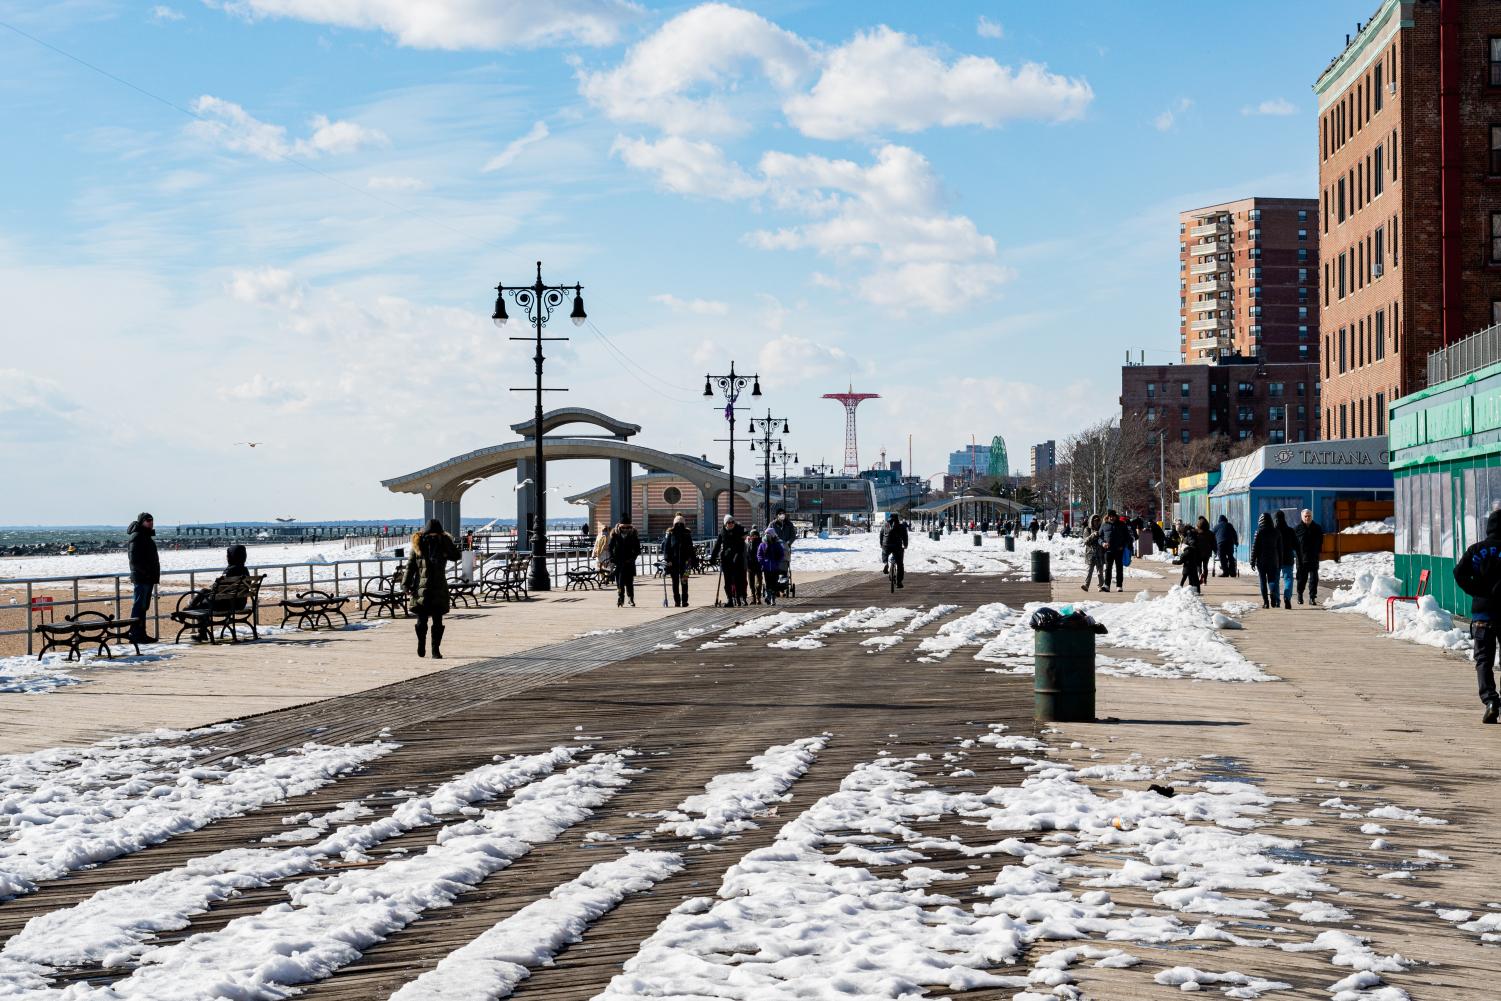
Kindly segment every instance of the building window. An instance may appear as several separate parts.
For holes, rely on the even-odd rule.
[[[1249,307],[1249,314],[1252,316],[1258,317],[1262,315],[1262,307],[1259,305],[1254,305]]]
[[[1395,182],[1398,178],[1398,170],[1399,148],[1397,143],[1398,135],[1398,130],[1394,128],[1391,133],[1390,146],[1392,151],[1391,156],[1391,179]]]
[[[1300,304],[1307,304],[1309,297],[1309,291],[1307,287],[1299,287],[1297,291],[1298,293],[1298,300]],[[1304,315],[1306,319],[1306,313]]]
[[[1391,250],[1392,262],[1394,269],[1398,264],[1398,252],[1399,248],[1398,237],[1398,225],[1397,216],[1393,215],[1391,223]]]
[[[1190,395],[1190,382],[1182,382],[1180,385],[1180,398],[1188,398]]]
[[[1339,438],[1345,438],[1349,437],[1349,429],[1347,404],[1341,403],[1339,409]]]
[[[1346,370],[1347,353],[1346,349],[1347,343],[1346,328],[1341,327],[1338,333],[1338,370],[1342,375]]]
[[[1337,270],[1337,298],[1341,300],[1346,297],[1347,279],[1347,270],[1346,253],[1342,252],[1338,257]]]
[[[1372,175],[1375,196],[1379,196],[1383,193],[1385,176],[1383,168],[1383,147],[1379,144],[1374,151],[1374,159]]]
[[[1382,80],[1382,66],[1379,64],[1374,67],[1374,86],[1373,90],[1374,102],[1374,108],[1377,113],[1382,109],[1383,103]]]
[[[1309,352],[1309,346],[1306,344],[1299,344],[1298,349],[1299,361],[1307,361]]]
[[[1493,87],[1501,86],[1501,37],[1489,37],[1489,85]]]
[[[1376,426],[1375,433],[1383,436],[1386,432],[1386,413],[1385,396],[1384,391],[1376,394],[1375,402],[1376,410]]]
[[[1491,235],[1490,246],[1490,263],[1495,264],[1501,263],[1501,211],[1492,211],[1490,217],[1490,231]]]
[[[1308,248],[1301,247],[1297,249],[1297,259],[1299,263],[1307,262],[1309,259],[1309,255]]]
[[[1306,222],[1308,217],[1308,210],[1304,209],[1299,209],[1297,214],[1298,222]]]
[[[1180,441],[1184,444],[1188,444],[1190,441],[1190,430],[1185,429],[1180,432]]]
[[[1491,325],[1501,324],[1501,300],[1493,299],[1491,305]]]
[[[1252,407],[1248,406],[1239,406],[1237,413],[1237,422],[1244,425],[1254,423],[1254,411]]]
[[[1385,310],[1377,310],[1374,319],[1374,358],[1379,361],[1385,357]]]
[[[1340,177],[1336,184],[1336,218],[1337,222],[1342,224],[1345,220],[1346,214],[1346,182],[1344,177]]]
[[[1297,307],[1298,309],[1298,317],[1299,321],[1308,319],[1309,312],[1307,305],[1301,305]]]
[[[1249,397],[1254,395],[1254,384],[1242,381],[1237,383],[1237,394],[1241,397]]]
[[[1156,394],[1156,384],[1152,382],[1148,382],[1146,385],[1146,396],[1148,400],[1154,399]]]
[[[1261,255],[1261,248],[1257,247],[1251,247],[1248,252],[1248,257],[1251,259],[1260,259]]]
[[[1253,221],[1259,221],[1261,216],[1261,209],[1251,209],[1248,215],[1249,219]]]
[[[1261,286],[1253,286],[1250,291],[1251,298],[1260,298],[1262,295],[1262,290]]]
[[[1309,336],[1309,326],[1306,324],[1300,324],[1298,328],[1298,336],[1300,341],[1306,341]]]
[[[1306,228],[1300,228],[1297,232],[1299,241],[1306,241],[1308,236]]]
[[[1298,269],[1298,281],[1305,284],[1308,280],[1308,270],[1305,266]]]
[[[1180,420],[1186,424],[1190,419],[1190,408],[1186,405],[1180,407]]]
[[[1268,440],[1270,444],[1280,444],[1284,443],[1285,439],[1284,431],[1279,428],[1277,429],[1270,429],[1268,433]]]

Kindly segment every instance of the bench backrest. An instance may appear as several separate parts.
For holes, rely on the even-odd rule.
[[[1430,570],[1425,569],[1420,572],[1417,590],[1417,596],[1421,597],[1427,595],[1430,577]]]

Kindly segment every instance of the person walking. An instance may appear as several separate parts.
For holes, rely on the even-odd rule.
[[[1199,563],[1198,572],[1201,587],[1206,584],[1215,561],[1216,545],[1216,538],[1206,517],[1200,516],[1193,527],[1195,534],[1195,543],[1192,552]]]
[[[762,540],[761,532],[753,526],[747,536],[745,547],[745,561],[747,577],[747,588],[751,604],[762,604],[764,592],[762,567],[759,559],[759,552]]]
[[[1322,527],[1313,519],[1311,509],[1302,509],[1299,522],[1293,529],[1296,539],[1295,553],[1297,598],[1299,604],[1303,604],[1306,584],[1309,604],[1316,606],[1319,581],[1319,570],[1324,533]]]
[[[1117,590],[1123,590],[1124,565],[1124,552],[1132,545],[1131,531],[1125,521],[1119,517],[1114,509],[1108,509],[1100,529],[1100,542],[1102,569],[1102,586],[1099,590],[1109,592],[1113,569]]]
[[[1264,608],[1279,607],[1278,585],[1284,556],[1282,539],[1270,513],[1262,512],[1251,546],[1251,567],[1258,572],[1259,586]]]
[[[1484,707],[1482,723],[1495,725],[1501,717],[1501,696],[1497,690],[1494,673],[1497,643],[1493,617],[1501,610],[1501,510],[1492,510],[1486,518],[1486,538],[1469,546],[1456,563],[1453,573],[1457,585],[1471,598],[1470,633],[1473,640],[1473,660],[1476,671],[1480,699]]]
[[[1226,515],[1221,514],[1214,528],[1213,536],[1223,576],[1235,576],[1236,551],[1239,544],[1238,534],[1234,526],[1229,521]],[[1201,516],[1200,523],[1207,528],[1207,520]]]
[[[595,563],[601,575],[601,584],[609,568],[609,559],[607,550],[608,544],[608,532],[605,524],[601,523],[598,528],[593,547],[593,556]]]
[[[780,584],[778,576],[781,572],[784,558],[784,547],[778,533],[769,529],[757,549],[753,557],[759,564],[764,581],[765,602],[770,605],[775,605],[780,593]]]
[[[1087,564],[1086,579],[1081,589],[1088,591],[1091,578],[1098,576],[1101,589],[1105,587],[1103,562],[1101,557],[1100,540],[1101,517],[1097,514],[1092,516],[1087,524],[1083,542],[1084,557]]]
[[[1281,541],[1283,558],[1281,570],[1283,608],[1291,611],[1293,595],[1295,558],[1298,544],[1294,531],[1287,521],[1284,511],[1280,509],[1273,514],[1273,520]]]
[[[781,577],[790,581],[790,563],[794,542],[797,537],[797,531],[784,508],[778,508],[769,530],[771,534],[775,534],[780,542],[781,557],[775,574],[779,590],[781,586]]]
[[[735,522],[732,516],[726,515],[720,532],[711,551],[710,560],[720,566],[725,592],[727,606],[745,605],[745,530]]]
[[[431,651],[434,659],[442,659],[441,644],[445,629],[443,619],[451,607],[447,581],[447,564],[459,560],[459,552],[452,538],[444,530],[440,521],[435,518],[430,520],[422,533],[413,533],[410,553],[403,577],[403,587],[416,614],[417,653],[419,657],[426,657],[429,624],[431,624]]]
[[[1183,543],[1186,548],[1185,553],[1182,557],[1177,558],[1183,567],[1180,582],[1180,586],[1186,585],[1191,587],[1196,594],[1201,593],[1201,584],[1200,571],[1202,566],[1197,545],[1198,533],[1195,528],[1186,528],[1183,538]]]
[[[688,576],[697,557],[691,531],[687,528],[684,516],[678,512],[662,541],[664,571],[671,580],[674,607],[688,607]]]
[[[142,512],[127,526],[127,552],[133,596],[130,618],[135,620],[127,636],[133,643],[154,643],[157,639],[146,631],[146,620],[150,613],[153,593],[160,580],[160,565],[158,549],[154,539],[154,517],[148,512]]]
[[[631,515],[627,512],[622,514],[619,523],[610,531],[607,546],[608,555],[615,569],[617,592],[617,607],[623,606],[628,598],[631,607],[635,607],[634,592],[634,581],[637,559],[641,551],[640,538],[633,524]]]
[[[896,513],[888,513],[887,522],[881,531],[879,539],[883,558],[883,573],[895,574],[895,588],[904,588],[904,555],[909,542],[909,534],[906,526]]]
[[[1030,535],[1030,541],[1035,544],[1040,530],[1040,524],[1037,518],[1034,517],[1029,527]]]

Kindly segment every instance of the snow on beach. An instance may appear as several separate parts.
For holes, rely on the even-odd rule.
[[[123,551],[104,553],[0,558],[0,589],[11,579],[129,574],[127,554]],[[337,560],[374,559],[374,548],[368,545],[346,549],[342,541],[319,543],[247,545],[247,565],[251,567],[290,564],[313,566],[317,579],[330,579],[331,570],[317,568]],[[186,572],[196,570],[211,574],[221,571],[224,566],[224,552],[220,549],[170,549],[170,536],[158,536],[159,558],[164,576],[186,576]],[[113,588],[113,581],[94,582],[94,586]],[[346,576],[355,576],[354,568],[347,568]]]
[[[1056,536],[1050,541],[1041,533],[1034,545],[1028,536],[1017,536],[1015,552],[1005,552],[1003,539],[995,535],[984,535],[981,546],[973,546],[973,532],[954,532],[934,541],[922,532],[912,528],[905,560],[905,569],[911,573],[963,573],[980,575],[1025,573],[1030,571],[1032,551],[1039,550],[1049,552],[1052,576],[1061,579],[1083,579],[1087,569],[1080,539]],[[837,570],[879,571],[882,562],[877,531],[818,539],[811,537],[797,540],[793,546],[792,573]],[[1162,577],[1159,573],[1134,564],[1124,570],[1128,577],[1150,579]]]

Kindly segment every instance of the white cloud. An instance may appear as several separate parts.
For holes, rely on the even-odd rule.
[[[160,22],[179,21],[184,20],[184,15],[179,11],[171,7],[159,4],[152,7],[150,14],[153,20]]]
[[[758,373],[770,382],[780,385],[788,385],[836,373],[849,374],[855,367],[854,359],[841,348],[818,343],[797,335],[785,334],[763,344],[758,357]]]
[[[240,302],[263,305],[271,305],[287,308],[295,308],[301,304],[303,288],[290,271],[271,267],[263,267],[256,269],[236,270],[225,287],[230,296]]]
[[[388,144],[389,140],[384,133],[347,120],[333,121],[323,115],[314,115],[310,121],[312,133],[306,138],[289,140],[286,128],[257,120],[238,104],[205,94],[194,102],[193,109],[202,117],[188,126],[190,133],[211,140],[231,150],[269,159],[288,157],[310,158],[319,156],[351,153],[364,146]]]
[[[549,137],[550,131],[545,121],[537,121],[526,134],[510,142],[502,152],[493,157],[483,166],[482,171],[487,173],[507,167],[515,160],[524,149]]]
[[[1242,115],[1281,116],[1288,116],[1296,114],[1298,109],[1293,103],[1283,98],[1277,98],[1261,101],[1258,105],[1242,107]]]
[[[18,444],[31,444],[63,438],[72,431],[78,415],[78,408],[66,394],[57,382],[14,368],[0,368],[0,440]]]
[[[786,119],[804,134],[815,138],[840,139],[874,135],[886,130],[913,132],[936,126],[978,125],[991,128],[1013,119],[1067,120],[1081,116],[1094,96],[1088,82],[1055,74],[1035,62],[1012,68],[985,57],[965,56],[947,64],[937,51],[885,26],[861,33],[846,44],[824,51],[756,14],[720,3],[709,3],[670,19],[655,33],[633,46],[615,69],[580,73],[581,94],[613,120],[649,123],[673,134],[734,134],[745,130],[756,99],[742,78],[746,69],[758,71],[780,103]]]
[[[655,142],[643,139],[617,138],[611,149],[628,165],[635,169],[653,173],[664,188],[680,194],[699,195],[729,200],[754,197],[764,191],[764,184],[749,175],[737,164],[730,162],[718,147],[707,141],[694,141],[670,135]]]
[[[544,4],[519,0],[223,0],[206,2],[249,19],[264,17],[280,17],[333,26],[386,32],[402,45],[415,48],[456,50],[471,49],[498,50],[560,44],[609,45],[617,41],[623,28],[640,16],[642,9],[628,0],[549,0]]]
[[[668,20],[652,35],[632,46],[619,66],[609,71],[579,73],[581,93],[613,120],[649,123],[671,133],[727,134],[742,131],[746,125],[726,101],[723,90],[736,88],[742,68],[753,66],[779,91],[788,92],[809,77],[818,61],[813,49],[802,39],[754,13],[719,3],[703,4]],[[689,96],[702,87],[720,91],[710,96]]]
[[[431,187],[429,183],[418,178],[406,176],[377,175],[369,177],[366,182],[366,187],[371,190],[376,191],[407,192],[418,192],[427,190]]]
[[[651,301],[664,305],[674,312],[705,316],[723,316],[729,314],[729,305],[721,301],[698,298],[684,299],[668,293],[651,296]]]
[[[1153,126],[1159,131],[1170,131],[1175,127],[1178,116],[1192,107],[1193,103],[1190,99],[1180,97],[1173,107],[1158,114],[1152,121]]]
[[[232,386],[222,388],[219,395],[226,400],[254,404],[287,410],[302,409],[307,405],[308,399],[302,391],[292,386],[267,377],[257,372],[252,378],[245,382]]]
[[[983,14],[979,16],[976,28],[977,34],[982,37],[999,40],[1004,37],[1004,30],[1002,24],[992,20]]]

